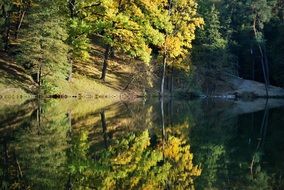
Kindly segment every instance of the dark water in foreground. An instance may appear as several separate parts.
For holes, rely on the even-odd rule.
[[[165,101],[162,110],[159,101],[150,101],[124,102],[113,104],[107,100],[52,100],[48,101],[30,101],[18,106],[0,106],[0,159],[0,189],[122,189],[222,189],[248,189],[252,190],[267,189],[284,189],[284,107],[279,106],[278,102],[271,104],[264,101],[253,103],[243,103],[239,104],[235,102],[212,100],[178,101]]]

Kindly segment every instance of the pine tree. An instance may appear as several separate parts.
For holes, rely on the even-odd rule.
[[[67,79],[68,64],[67,55],[69,49],[65,42],[68,37],[66,27],[66,19],[62,13],[62,2],[54,0],[53,1],[45,0],[43,1],[35,1],[28,18],[30,21],[27,29],[21,32],[24,37],[24,41],[20,44],[20,53],[18,57],[19,62],[26,67],[35,78],[40,88],[47,92],[53,93],[60,89],[58,82]]]

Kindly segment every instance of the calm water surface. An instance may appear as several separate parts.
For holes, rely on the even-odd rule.
[[[187,101],[167,100],[162,104],[157,100],[148,101],[138,100],[134,102],[121,102],[113,104],[108,100],[43,100],[41,101],[28,101],[21,105],[9,105],[1,104],[0,109],[0,150],[1,154],[0,169],[0,189],[52,189],[155,189],[239,189],[248,189],[252,190],[267,189],[284,189],[284,111],[283,101],[268,102],[264,100],[252,102],[240,102],[213,100],[201,100]]]

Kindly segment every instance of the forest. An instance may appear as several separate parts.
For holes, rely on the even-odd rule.
[[[43,190],[120,189],[165,189],[170,190],[181,189],[216,189],[284,190],[283,138],[284,132],[284,0],[0,0],[0,189],[23,190],[38,189]]]
[[[182,96],[201,95],[222,95],[232,89],[229,94],[240,94],[234,82],[227,82],[234,78],[256,81],[264,83],[265,93],[258,94],[241,92],[250,96],[269,96],[270,85],[284,87],[283,39],[284,29],[284,4],[282,0],[179,0],[149,0],[129,1],[120,0],[94,1],[70,0],[66,1],[56,0],[0,0],[0,32],[1,64],[2,76],[0,82],[1,88],[20,88],[30,94],[69,96],[86,96],[91,94],[101,96],[122,92],[127,96],[164,95],[178,95]],[[270,95],[283,96],[283,92]]]

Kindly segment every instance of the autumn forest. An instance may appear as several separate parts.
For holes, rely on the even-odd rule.
[[[284,188],[283,142],[284,85],[284,0],[0,0],[0,189],[64,189],[69,190],[88,189],[219,189],[280,190]]]

